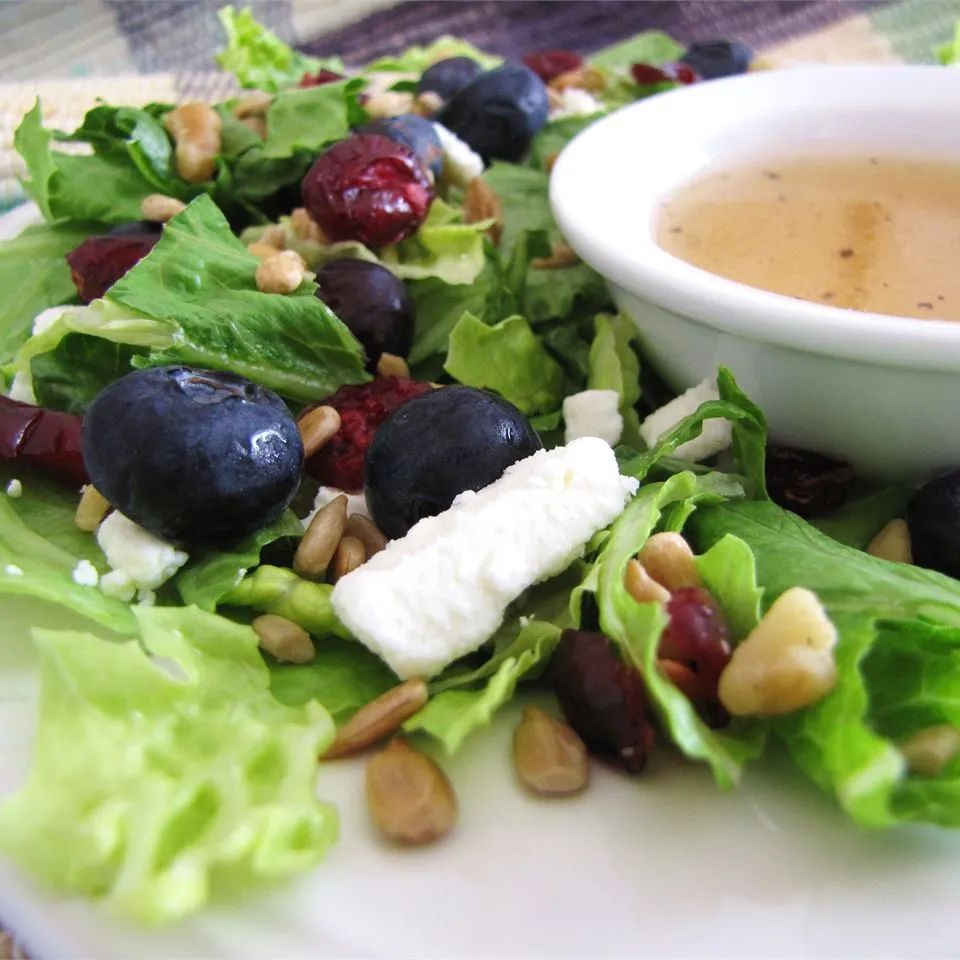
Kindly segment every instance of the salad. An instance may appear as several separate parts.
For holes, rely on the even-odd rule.
[[[772,740],[858,824],[879,829],[911,821],[960,826],[960,477],[951,473],[914,490],[874,483],[819,455],[768,446],[764,418],[725,368],[677,398],[642,358],[633,319],[617,312],[602,281],[562,239],[548,208],[549,171],[562,146],[597,117],[644,96],[749,69],[752,52],[730,41],[684,48],[662,33],[644,33],[588,58],[547,50],[510,64],[451,37],[355,71],[293,51],[242,11],[221,11],[227,42],[220,60],[244,91],[224,104],[97,105],[73,133],[45,129],[39,102],[16,132],[28,192],[45,219],[0,247],[7,296],[0,310],[0,594],[59,605],[76,616],[75,630],[34,629],[41,670],[37,738],[29,778],[0,808],[0,848],[54,891],[87,895],[146,922],[174,921],[218,896],[314,868],[338,836],[337,810],[322,801],[324,764],[365,752],[366,797],[376,826],[401,845],[437,841],[456,825],[456,792],[441,765],[523,687],[553,692],[557,710],[527,709],[513,741],[519,783],[542,796],[566,796],[587,787],[593,757],[640,775],[651,750],[677,750],[729,789]],[[59,152],[57,142],[87,145],[84,152]]]

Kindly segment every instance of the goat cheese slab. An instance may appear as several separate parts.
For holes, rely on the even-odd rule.
[[[652,413],[641,423],[640,434],[647,446],[651,447],[682,420],[696,411],[703,402],[720,399],[715,380],[705,379]],[[691,462],[696,462],[717,454],[728,447],[731,442],[731,423],[722,418],[704,420],[701,435],[679,446],[674,453],[675,457]]]
[[[435,122],[434,127],[440,140],[444,152],[443,165],[443,177],[450,183],[457,186],[465,187],[474,179],[484,172],[484,164],[482,158],[464,141],[442,124]]]
[[[128,594],[132,597],[133,589],[152,590],[160,586],[176,573],[188,560],[188,555],[150,533],[118,511],[113,511],[100,525],[97,531],[97,540],[113,571],[101,579],[101,587],[105,593],[126,598]]]
[[[478,492],[462,492],[446,512],[420,521],[405,535],[336,583],[332,596],[333,608],[343,624],[372,651],[381,657],[401,678],[434,676],[452,661],[480,647],[500,625],[508,605],[533,584],[564,570],[596,532],[613,522],[637,488],[637,481],[620,475],[612,449],[602,439],[587,437],[550,451],[542,450],[510,466],[500,479]]]
[[[569,443],[574,440],[583,437],[598,437],[613,447],[619,440],[623,429],[623,418],[619,410],[620,399],[618,391],[603,389],[591,389],[566,397],[563,402],[563,415],[565,426],[565,442]]]

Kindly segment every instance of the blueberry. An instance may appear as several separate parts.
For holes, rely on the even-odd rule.
[[[326,262],[316,274],[317,289],[316,294],[339,318],[359,340],[365,351],[369,369],[373,369],[383,352],[406,358],[413,340],[415,314],[414,305],[403,283],[390,271],[381,265],[357,259],[337,259]]]
[[[364,477],[367,500],[377,525],[390,538],[402,537],[419,519],[439,514],[449,508],[455,497],[466,490],[478,490],[497,480],[508,466],[536,452],[541,446],[539,436],[521,412],[510,403],[481,390],[460,385],[443,387],[407,401],[379,426],[366,455]]]
[[[161,538],[178,544],[229,540],[251,533],[276,519],[290,502],[299,484],[304,452],[297,426],[279,396],[235,374],[177,366],[138,370],[111,384],[96,397],[85,415],[83,427],[83,456],[92,483],[120,512]]]
[[[956,470],[929,481],[916,492],[908,503],[905,516],[910,536],[912,556],[915,564],[960,579],[960,470]]]
[[[441,60],[433,64],[424,71],[417,86],[416,93],[432,92],[437,94],[444,102],[450,99],[482,73],[482,67],[474,60],[464,55]]]
[[[423,169],[432,171],[435,180],[440,177],[443,161],[443,147],[432,122],[421,116],[414,114],[403,114],[397,116],[377,119],[359,128],[357,132],[365,134],[379,134],[405,146],[413,152]]]
[[[739,41],[729,41],[719,40],[710,42],[692,44],[679,59],[690,67],[704,79],[709,80],[743,73],[747,71],[753,59],[753,50],[747,45]]]
[[[482,74],[450,100],[438,115],[438,121],[467,143],[488,163],[493,159],[516,161],[525,153],[533,137],[547,122],[549,104],[545,84],[535,73],[523,65],[509,63]]]

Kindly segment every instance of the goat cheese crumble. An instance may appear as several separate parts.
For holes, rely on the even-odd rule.
[[[605,389],[584,390],[565,398],[562,407],[565,426],[565,442],[569,443],[574,440],[583,437],[598,437],[613,447],[619,440],[623,429],[623,419],[619,409],[620,399],[618,391]]]
[[[97,587],[99,580],[99,573],[89,560],[81,559],[74,568],[72,574],[72,578],[75,583],[82,586],[93,587]]]
[[[696,411],[703,402],[720,399],[715,380],[705,379],[649,415],[642,423],[640,429],[641,436],[648,447],[653,447],[660,438],[671,430],[682,420]],[[703,460],[724,450],[731,444],[731,422],[722,418],[704,420],[701,435],[679,446],[674,453],[674,457],[692,462]]]
[[[138,591],[153,591],[173,576],[189,559],[188,554],[156,537],[118,511],[113,511],[100,525],[97,531],[97,540],[113,570],[101,578],[100,585],[105,594],[129,601]]]
[[[18,479],[15,478],[10,480],[6,488],[6,493],[8,497],[14,498],[18,498],[22,496],[23,490],[22,482]]]
[[[551,108],[549,116],[551,121],[571,117],[588,116],[604,111],[604,107],[589,91],[574,87],[569,87],[559,92],[557,104]]]
[[[469,145],[440,123],[435,122],[434,127],[440,140],[444,152],[443,165],[443,178],[455,186],[466,186],[474,179],[480,176],[484,170],[483,160]]]

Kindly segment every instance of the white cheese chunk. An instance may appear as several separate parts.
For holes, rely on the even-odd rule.
[[[508,468],[500,479],[478,492],[463,492],[446,512],[420,521],[402,538],[393,542],[356,570],[338,580],[331,599],[337,615],[354,636],[382,658],[401,678],[433,676],[455,659],[480,647],[500,625],[508,605],[530,586],[565,569],[594,534],[614,521],[638,486],[635,480],[621,476],[611,448],[600,439],[587,437],[550,451],[540,451]]]
[[[72,571],[72,578],[74,582],[81,586],[96,587],[99,581],[99,574],[97,570],[89,560],[84,559],[79,561]]]
[[[587,116],[603,111],[605,107],[588,91],[582,88],[570,87],[558,92],[556,104],[550,108],[549,119],[554,120],[568,117]]]
[[[6,493],[8,497],[14,498],[18,498],[22,496],[23,490],[22,482],[18,479],[15,478],[10,480],[6,488]]]
[[[686,417],[692,414],[706,401],[720,399],[715,380],[705,379],[651,414],[641,424],[640,431],[642,439],[650,447]],[[674,457],[692,462],[703,460],[720,452],[728,447],[731,441],[731,425],[725,418],[715,418],[704,421],[701,435],[677,447]]]
[[[108,574],[101,580],[101,587],[105,593],[113,590],[132,596],[135,589],[154,590],[175,574],[188,561],[188,554],[161,540],[138,525],[118,511],[114,511],[101,523],[96,534],[98,542],[114,572],[120,575]]]
[[[329,486],[320,486],[314,501],[313,507],[310,513],[302,519],[303,526],[308,527],[316,513],[322,508],[342,494],[347,495],[347,512],[348,516],[355,514],[371,519],[371,515],[369,510],[364,492],[353,493]]]
[[[129,602],[134,598],[137,588],[128,575],[122,571],[111,571],[100,579],[100,589],[104,595],[124,601]]]
[[[438,135],[444,152],[443,163],[443,178],[450,184],[464,187],[483,173],[484,165],[482,158],[465,142],[440,123],[434,123],[434,127]]]
[[[20,371],[15,374],[9,390],[9,397],[14,401],[36,405],[37,401],[33,387],[32,380],[30,373],[25,371]]]
[[[619,440],[623,429],[623,418],[619,411],[619,394],[616,390],[596,389],[585,391],[566,397],[563,402],[563,415],[565,426],[565,442],[568,443],[581,437],[598,437],[613,447]]]

